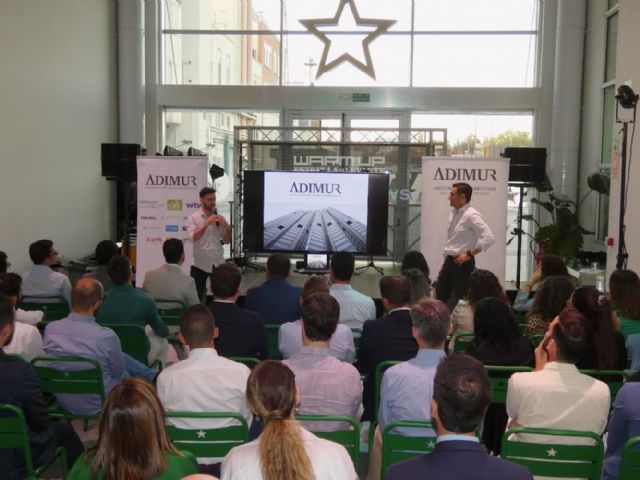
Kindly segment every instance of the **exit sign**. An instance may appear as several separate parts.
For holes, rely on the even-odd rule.
[[[368,93],[353,93],[352,96],[352,101],[355,102],[370,102],[370,94]]]

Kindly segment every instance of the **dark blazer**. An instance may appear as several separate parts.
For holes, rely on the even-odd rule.
[[[284,279],[269,279],[261,285],[256,287],[250,288],[247,292],[244,306],[248,309],[261,314],[266,324],[281,324],[297,320],[299,317],[298,313],[300,305],[301,288],[293,286]]]
[[[374,406],[375,384],[375,371],[379,363],[388,360],[406,361],[416,356],[418,349],[417,343],[412,335],[412,323],[409,310],[397,310],[378,319],[364,322],[360,345],[357,354],[357,367],[361,374],[365,375],[363,394],[363,403],[364,409],[363,420],[371,420],[375,417]]]
[[[236,356],[255,357],[261,359],[267,358],[268,352],[267,336],[264,322],[260,314],[239,308],[235,303],[229,303],[212,301],[208,306],[214,315],[215,323],[219,330],[219,335],[215,342],[215,348],[220,355],[225,357]]]
[[[529,470],[522,466],[488,455],[479,443],[466,441],[445,441],[437,444],[432,452],[391,466],[385,475],[386,480],[488,480],[532,480],[532,475]]]

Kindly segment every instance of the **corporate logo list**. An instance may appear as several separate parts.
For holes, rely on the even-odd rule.
[[[167,210],[174,211],[181,211],[183,208],[183,201],[180,199],[168,199],[166,205]]]
[[[168,232],[178,232],[179,230],[179,226],[174,224],[175,225],[165,225],[165,231]]]

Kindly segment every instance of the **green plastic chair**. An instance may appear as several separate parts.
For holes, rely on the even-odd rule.
[[[69,306],[66,299],[61,296],[29,296],[27,297],[23,297],[18,307],[28,311],[39,310],[45,313],[44,320],[51,321],[67,317],[70,313]]]
[[[588,375],[602,381],[607,384],[610,390],[611,398],[611,403],[613,404],[618,392],[622,387],[626,379],[626,372],[621,370],[579,370],[582,374]]]
[[[359,348],[363,329],[359,328],[351,328],[352,334],[353,334],[354,344],[356,351],[356,353]]]
[[[506,460],[522,465],[529,469],[534,476],[543,476],[561,478],[582,478],[592,480],[600,480],[603,460],[604,450],[602,438],[594,433],[568,430],[563,430],[519,427],[507,430],[502,438],[501,457]],[[537,434],[555,437],[587,438],[593,440],[593,445],[573,445],[568,443],[556,444],[519,441],[509,438],[514,434]]]
[[[484,365],[488,373],[492,389],[492,394],[491,403],[496,404],[506,404],[506,398],[509,379],[512,373],[521,372],[528,372],[532,371],[532,367],[520,366],[502,366]]]
[[[230,360],[232,360],[241,363],[245,365],[250,369],[252,369],[260,363],[260,359],[252,357],[230,356],[231,357],[226,357]]]
[[[188,412],[167,412],[167,419],[234,419],[238,424],[220,428],[207,428],[185,429],[168,424],[164,427],[171,441],[178,449],[187,451],[200,458],[220,458],[226,456],[231,449],[247,442],[249,434],[247,421],[241,414],[233,412],[208,412],[204,413]]]
[[[393,430],[398,427],[404,427],[420,429],[429,428],[435,428],[431,422],[421,421],[393,421],[386,425],[382,433],[382,457],[381,480],[384,480],[388,468],[394,464],[417,456],[422,454],[431,452],[435,448],[436,442],[436,435],[430,436],[410,436],[393,433]]]
[[[268,342],[268,359],[281,360],[282,358],[279,350],[278,341],[278,332],[281,325],[273,324],[265,324],[267,334]]]
[[[162,364],[158,359],[151,366],[148,359],[150,348],[150,343],[144,327],[140,325],[130,324],[105,324],[104,326],[113,330],[119,338],[122,351],[145,365],[162,370]]]
[[[53,458],[46,464],[37,468],[34,467],[30,448],[27,423],[21,408],[10,404],[0,404],[0,449],[19,449],[23,451],[25,461],[26,475],[25,480],[35,480],[46,471],[58,457],[60,460],[60,465],[63,478],[67,477],[67,455],[64,447],[58,447]]]
[[[534,335],[530,335],[529,338],[533,347],[535,349],[544,338],[545,335],[543,334],[532,334]]]
[[[186,308],[185,304],[181,301],[168,299],[156,298],[155,301],[157,306],[157,310],[160,317],[166,324],[168,326],[180,326],[180,319]]]
[[[459,352],[464,353],[469,345],[474,336],[474,334],[470,332],[462,332],[455,335],[454,340],[454,352]]]
[[[640,476],[640,449],[636,448],[640,443],[640,435],[629,439],[624,446],[620,470],[619,480],[637,480]]]
[[[345,430],[327,431],[322,431],[310,430],[317,436],[324,439],[329,440],[344,446],[351,457],[356,472],[359,472],[360,460],[360,424],[356,419],[346,416],[322,415],[303,415],[297,414],[296,419],[300,421],[305,421],[348,422],[351,427]]]
[[[61,394],[96,395],[100,398],[100,403],[104,406],[105,396],[103,379],[100,364],[95,360],[69,356],[39,356],[32,359],[31,364],[38,378],[39,384],[43,394]],[[50,416],[61,418],[69,420],[76,419],[83,419],[85,431],[88,427],[88,421],[99,417],[100,413],[89,415],[81,415],[72,413],[61,407],[54,402],[49,408]],[[68,364],[72,369],[63,367]]]
[[[390,367],[401,362],[397,360],[386,360],[378,364],[375,371],[374,383],[374,418],[371,422],[368,442],[370,449],[372,444],[376,426],[377,426],[377,420],[379,411],[381,390],[381,385],[384,373]]]

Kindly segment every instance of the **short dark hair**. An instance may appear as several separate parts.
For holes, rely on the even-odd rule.
[[[405,253],[403,258],[401,267],[401,271],[404,271],[413,268],[420,270],[429,281],[430,270],[426,259],[423,254],[419,251],[412,250]]]
[[[43,263],[50,255],[53,245],[53,241],[47,239],[43,239],[32,243],[29,247],[29,255],[31,260],[34,264],[39,265]]]
[[[184,253],[184,248],[182,240],[175,238],[168,238],[163,244],[163,253],[166,263],[173,264],[177,264],[181,259]]]
[[[355,256],[350,252],[337,252],[332,255],[330,264],[332,272],[336,279],[343,281],[349,281],[353,276],[355,264]]]
[[[6,253],[2,251],[0,251],[0,273],[6,273],[8,268],[8,257]]]
[[[305,334],[308,339],[312,341],[329,341],[338,326],[340,308],[336,299],[327,293],[315,293],[304,300],[302,304],[301,311],[302,322]]]
[[[15,321],[15,311],[13,303],[9,297],[3,294],[0,294],[0,329],[4,328],[7,325],[13,325]]]
[[[101,282],[89,277],[83,277],[74,286],[71,291],[71,305],[74,310],[87,311],[94,303],[102,298],[104,292]]]
[[[323,277],[319,276],[311,276],[305,283],[303,287],[301,296],[303,300],[307,299],[307,298],[316,293],[329,293],[329,287],[326,281]]]
[[[395,306],[405,305],[410,302],[411,294],[411,285],[408,279],[402,275],[393,275],[389,276],[384,276],[379,280],[379,285],[381,297],[386,299],[390,303]]]
[[[211,286],[212,294],[216,297],[224,299],[233,297],[237,292],[242,280],[242,275],[239,269],[234,265],[229,263],[225,263],[213,268],[211,276]]]
[[[199,197],[202,198],[209,194],[216,193],[216,191],[214,188],[208,187],[204,187],[200,190],[199,195]]]
[[[274,253],[269,256],[267,263],[267,271],[271,278],[279,278],[283,279],[287,277],[290,271],[291,265],[289,256],[283,253]]]
[[[114,285],[123,285],[127,283],[131,274],[131,265],[128,257],[121,255],[116,255],[108,262],[107,269],[108,276],[110,277]]]
[[[477,303],[484,298],[493,297],[497,298],[506,304],[510,304],[507,296],[500,281],[494,273],[488,270],[481,269],[477,269],[472,272],[469,278],[469,288],[467,296],[470,305],[473,309]]]
[[[487,371],[480,361],[470,356],[460,353],[453,353],[444,358],[438,365],[434,379],[433,397],[437,404],[438,417],[442,427],[448,431],[459,434],[474,432],[482,421],[491,399],[491,386]]]
[[[13,273],[0,273],[0,294],[11,296],[15,296],[19,295],[21,289],[22,279],[20,275]]]
[[[555,341],[559,359],[571,363],[576,363],[586,354],[589,349],[589,339],[587,326],[585,317],[576,309],[572,307],[567,307],[558,314],[559,321],[553,328],[552,333],[552,337]]]
[[[467,204],[468,203],[469,203],[472,197],[473,190],[471,186],[467,183],[462,182],[458,182],[453,184],[452,187],[455,187],[458,194],[460,194],[464,195]]]
[[[488,297],[481,300],[475,305],[473,321],[474,323],[474,334],[473,343],[481,345],[501,345],[508,349],[511,341],[519,336],[517,323],[510,307],[501,299],[494,297]]]
[[[567,267],[563,258],[555,255],[546,254],[542,256],[540,263],[541,273],[541,277],[546,277],[554,275],[560,275],[567,276],[569,275]]]
[[[95,254],[96,260],[99,265],[107,265],[110,259],[119,254],[120,250],[118,246],[114,241],[108,240],[103,240],[97,244],[95,250]]]
[[[425,297],[416,304],[411,306],[411,316],[413,325],[417,328],[423,341],[431,348],[436,348],[444,343],[448,334],[450,327],[450,313],[448,307],[442,301]]]
[[[210,309],[201,304],[196,304],[186,309],[182,315],[180,321],[180,331],[185,340],[191,347],[195,347],[207,344],[213,337],[215,329],[215,322],[214,317]]]

